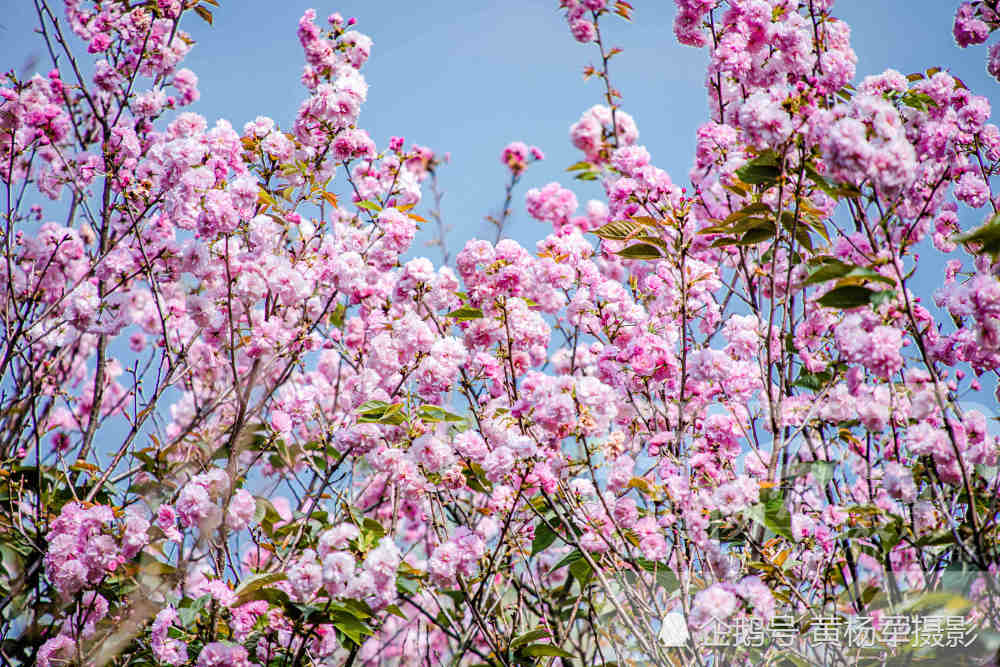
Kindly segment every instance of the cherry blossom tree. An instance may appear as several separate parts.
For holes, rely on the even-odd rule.
[[[49,665],[698,665],[979,663],[997,651],[1000,480],[991,416],[969,404],[991,405],[1000,361],[1000,218],[991,183],[1000,163],[1000,134],[987,101],[945,70],[857,77],[849,27],[835,17],[832,0],[677,0],[676,39],[707,52],[710,117],[699,129],[691,174],[675,179],[654,165],[611,77],[615,54],[600,29],[634,14],[624,0],[562,0],[569,35],[591,48],[599,96],[569,130],[580,160],[568,168],[579,188],[553,183],[527,189],[523,206],[540,225],[534,249],[504,237],[505,225],[542,150],[516,141],[499,154],[509,173],[493,240],[471,240],[450,259],[435,177],[446,157],[397,137],[379,148],[360,124],[372,40],[338,14],[300,19],[303,99],[290,128],[262,115],[239,130],[184,110],[200,96],[197,75],[181,65],[193,42],[181,26],[226,10],[213,0],[33,0],[49,73],[0,79],[0,174],[3,212],[0,377],[0,652],[5,663]],[[961,46],[984,41],[998,23],[993,2],[960,6],[953,34]],[[412,252],[417,228],[430,222],[436,223],[441,265]],[[932,291],[917,281],[917,268],[943,276]]]

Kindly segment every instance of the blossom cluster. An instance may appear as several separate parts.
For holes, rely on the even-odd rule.
[[[964,1],[959,6],[955,15],[953,30],[955,42],[962,48],[986,42],[992,32],[1000,26],[1000,18],[997,13],[995,5],[988,2],[978,1],[974,2]],[[988,72],[1000,81],[1000,44],[995,44],[989,48],[987,68]]]

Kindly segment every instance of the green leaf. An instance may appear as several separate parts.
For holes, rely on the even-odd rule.
[[[842,280],[844,284],[869,280],[881,282],[895,286],[895,281],[869,268],[845,263],[837,259],[830,258],[825,260],[810,273],[803,283],[807,285],[816,284],[835,279]]]
[[[717,247],[726,247],[734,245],[738,245],[738,239],[730,237],[725,237],[723,238],[717,239],[712,243],[710,247],[716,248]]]
[[[890,285],[894,287],[896,284],[895,280],[887,276],[882,275],[873,269],[867,267],[853,266],[849,272],[840,278],[838,286],[846,284],[854,284],[866,281],[872,281],[879,282]]]
[[[808,231],[808,223],[805,214],[798,217],[791,211],[782,211],[780,218],[782,226],[794,235],[795,239],[804,247],[810,251],[813,249],[811,238]]]
[[[774,223],[760,218],[749,218],[739,223],[732,228],[727,230],[721,227],[707,228],[700,233],[717,233],[722,232],[738,234],[746,230],[741,238],[726,237],[717,239],[712,243],[710,247],[724,247],[732,245],[743,246],[756,245],[774,236],[776,232]]]
[[[374,612],[368,604],[361,600],[347,598],[341,601],[341,607],[350,614],[362,621],[374,616]]]
[[[521,648],[521,652],[526,655],[532,657],[557,657],[570,658],[575,657],[571,653],[550,644],[535,644]]]
[[[702,229],[699,233],[704,234],[726,233],[727,234],[740,234],[758,228],[769,227],[773,229],[773,223],[769,220],[759,217],[746,217],[728,225],[724,224]]]
[[[833,374],[828,371],[822,371],[818,373],[812,373],[802,368],[798,377],[792,385],[815,391],[821,391],[833,378]]]
[[[662,258],[662,254],[654,245],[646,244],[637,244],[628,247],[614,254],[628,259],[647,260],[653,260]]]
[[[444,590],[438,591],[446,596],[452,601],[453,605],[456,610],[460,609],[466,602],[467,598],[466,594],[461,590]]]
[[[943,591],[919,594],[912,599],[905,601],[895,609],[894,613],[901,614],[919,612],[934,612],[947,611],[951,615],[964,615],[973,604],[966,598],[953,592]]]
[[[744,511],[750,518],[777,534],[793,542],[791,530],[791,515],[785,507],[783,495],[771,489],[764,489],[761,493],[762,502],[754,505]]]
[[[381,417],[374,421],[381,424],[399,425],[407,421],[406,415],[403,413],[401,404],[395,404],[390,406]],[[363,419],[359,419],[359,421],[366,421]]]
[[[360,208],[361,208],[375,212],[379,212],[383,209],[376,203],[369,200],[365,200],[356,204]]]
[[[515,648],[524,644],[541,639],[549,638],[550,634],[549,631],[543,627],[539,627],[522,634],[514,638],[510,645],[511,648]]]
[[[583,586],[592,576],[593,571],[589,563],[582,558],[581,559],[574,561],[569,567],[570,574]]]
[[[386,535],[385,528],[378,522],[366,516],[362,521],[361,526],[361,530],[367,541],[373,544]]]
[[[590,162],[584,161],[580,161],[566,168],[567,173],[568,172],[586,170],[591,170],[592,166]]]
[[[680,582],[673,570],[667,564],[642,558],[636,558],[635,561],[640,567],[648,572],[654,573],[658,584],[670,591],[677,590],[680,586]]]
[[[238,604],[242,604],[254,601],[263,600],[268,602],[272,607],[285,608],[291,601],[287,593],[277,588],[262,588],[246,595],[238,597]]]
[[[752,164],[759,165],[774,166],[776,167],[780,165],[779,155],[774,151],[770,149],[766,149],[760,153],[750,161]]]
[[[750,194],[750,190],[745,183],[737,181],[732,184],[723,184],[722,187],[729,192],[741,198],[748,196]]]
[[[574,549],[560,560],[557,564],[552,567],[550,571],[553,572],[567,565],[569,565],[579,560],[583,559],[583,554],[578,549]]]
[[[895,299],[897,295],[896,290],[892,289],[874,292],[870,299],[870,303],[877,308]]]
[[[745,183],[753,185],[764,185],[771,184],[777,181],[781,173],[778,157],[773,151],[766,151],[736,170],[736,176]]]
[[[884,554],[890,553],[901,540],[903,535],[903,526],[901,521],[897,520],[885,525],[880,526],[876,533],[880,537],[881,541],[880,546]]]
[[[404,620],[407,620],[407,617],[397,604],[390,604],[384,610]]]
[[[18,577],[23,570],[23,559],[19,553],[10,545],[6,544],[0,544],[0,563],[3,567],[3,570],[10,579]]]
[[[902,103],[906,105],[921,111],[926,111],[928,107],[936,107],[938,106],[932,97],[925,93],[909,90],[902,93],[899,98]]]
[[[391,404],[387,404],[381,401],[369,401],[361,405],[356,413],[358,422],[363,423],[376,423],[398,425],[406,421],[406,415],[402,412],[403,407],[401,403]]]
[[[206,594],[194,600],[187,599],[186,605],[183,601],[177,609],[178,616],[182,626],[187,627],[191,626],[203,610],[209,603],[212,599],[211,595]]]
[[[362,637],[375,634],[368,626],[349,613],[343,612],[335,612],[333,625],[356,644],[359,645],[362,643]]]
[[[258,202],[262,203],[275,208],[277,207],[277,201],[272,194],[262,188],[260,188],[258,192]]]
[[[646,235],[637,236],[637,240],[645,242],[659,247],[665,250],[668,250],[669,246],[667,242],[660,238],[652,236]]]
[[[824,486],[832,479],[836,469],[836,463],[829,461],[811,461],[797,464],[791,468],[790,476],[802,476],[811,473],[819,486]]]
[[[335,309],[330,313],[330,323],[337,328],[342,328],[345,322],[345,317],[347,306],[343,303],[338,303]]]
[[[847,264],[837,259],[829,258],[811,270],[804,283],[806,285],[816,284],[835,279],[848,274],[852,270],[852,265]]]
[[[244,580],[235,592],[237,602],[233,606],[239,606],[253,599],[258,599],[251,596],[270,584],[287,579],[287,575],[282,572],[256,575]]]
[[[782,172],[776,167],[760,165],[745,165],[736,171],[736,175],[744,182],[753,185],[768,185],[776,183]]]
[[[174,574],[178,569],[174,566],[163,562],[143,553],[139,567],[140,574],[157,577],[161,577]],[[0,545],[0,552],[3,552],[5,560],[9,557],[16,557],[16,553],[6,545]]]
[[[759,214],[772,214],[773,212],[770,206],[762,202],[754,202],[737,211],[732,213],[723,220],[723,224],[731,224],[751,216]]]
[[[951,544],[955,542],[955,538],[950,529],[945,529],[920,537],[915,543],[917,547],[932,546],[939,546]]]
[[[651,216],[643,215],[636,216],[634,215],[631,220],[644,226],[656,229],[662,225],[661,221]]]
[[[449,412],[438,406],[434,405],[422,405],[418,410],[418,417],[423,421],[436,423],[443,422],[462,422],[466,419],[454,413]]]
[[[979,249],[976,254],[988,254],[995,262],[1000,255],[1000,214],[994,216],[983,225],[969,232],[952,237],[954,241],[962,243],[974,243],[979,245]]]
[[[271,526],[281,521],[280,515],[269,500],[261,497],[256,497],[256,505],[253,523],[259,524],[266,527]]]
[[[552,545],[557,538],[557,534],[549,525],[544,522],[540,522],[536,527],[532,544],[532,548],[531,555],[534,556]]]
[[[832,184],[823,176],[819,173],[813,165],[807,163],[805,166],[805,172],[808,178],[827,195],[834,198],[838,198],[842,193],[839,189]]]
[[[404,576],[397,576],[396,583],[397,589],[400,593],[412,596],[416,594],[419,590],[419,582],[412,578]]]
[[[774,236],[776,232],[773,223],[768,222],[767,225],[756,227],[746,232],[737,243],[737,245],[754,245],[762,242]]]
[[[388,408],[390,404],[383,401],[375,400],[371,400],[363,403],[357,408],[356,414],[363,414],[370,413]]]
[[[448,313],[447,316],[460,321],[464,321],[483,318],[484,316],[481,309],[468,306],[464,306]]]
[[[846,285],[848,286],[838,287],[828,292],[818,299],[818,303],[826,307],[832,308],[849,309],[867,305],[870,301],[874,291],[866,287],[854,285]]]
[[[610,222],[598,228],[594,232],[599,238],[610,240],[624,240],[630,237],[643,226],[628,220],[619,220]]]
[[[463,469],[463,473],[466,479],[466,483],[469,488],[480,493],[490,493],[492,489],[492,484],[485,478],[485,474],[482,468],[476,463],[472,463],[471,465]]]

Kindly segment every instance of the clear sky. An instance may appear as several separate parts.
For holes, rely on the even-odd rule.
[[[334,11],[358,20],[357,28],[374,39],[371,57],[362,70],[371,88],[359,121],[383,150],[394,134],[452,156],[440,175],[445,222],[453,227],[448,243],[453,257],[470,238],[493,238],[494,230],[483,218],[500,209],[508,172],[498,159],[503,146],[515,139],[540,146],[548,159],[529,167],[514,198],[514,214],[506,232],[530,249],[551,228],[529,218],[522,203],[526,190],[557,180],[575,191],[581,204],[603,195],[598,183],[573,181],[564,169],[582,158],[568,140],[568,128],[587,108],[602,101],[600,81],[581,79],[584,66],[597,62],[596,47],[574,41],[555,0],[509,0],[505,4],[479,0],[340,0],[323,6],[312,0],[221,0],[211,27],[192,15],[183,26],[198,42],[184,63],[200,77],[201,100],[190,108],[209,119],[227,118],[237,130],[260,114],[269,116],[288,129],[307,90],[298,82],[304,61],[296,35],[297,20],[313,6],[321,20]],[[612,81],[624,95],[623,108],[637,120],[641,138],[657,165],[683,186],[692,163],[696,128],[708,118],[703,81],[707,52],[677,44],[671,28],[676,9],[672,0],[631,0],[636,9],[631,24],[611,15],[601,23],[609,44],[625,48],[612,62]],[[1000,86],[985,70],[988,44],[960,50],[950,33],[958,0],[838,0],[832,13],[851,24],[853,46],[858,56],[857,80],[892,67],[906,74],[936,66],[945,67],[994,104],[994,122],[1000,122]],[[20,75],[48,71],[32,0],[0,0],[0,50],[4,69],[14,67]],[[927,298],[940,285],[943,266],[934,266],[933,253],[921,265],[913,289]],[[995,383],[986,376],[983,393],[965,398],[963,405],[1000,418],[991,394]],[[409,254],[440,261],[439,251],[417,243]],[[982,213],[965,211],[962,223],[966,229],[981,223]],[[426,215],[429,194],[417,211]],[[427,227],[417,241],[432,237]],[[989,425],[1000,436],[1000,421]],[[85,44],[76,52],[86,59]],[[930,298],[923,303],[936,311]]]
[[[449,239],[453,254],[471,237],[493,238],[484,216],[499,211],[506,174],[498,155],[508,141],[519,139],[543,148],[548,159],[529,168],[515,196],[514,216],[508,232],[530,248],[547,230],[524,213],[523,193],[557,179],[575,190],[581,203],[601,195],[597,182],[573,182],[563,170],[581,157],[568,141],[568,128],[584,110],[602,99],[598,80],[582,81],[583,66],[596,62],[596,47],[573,41],[556,0],[460,1],[339,0],[326,5],[310,0],[221,0],[211,27],[192,15],[184,27],[198,42],[184,63],[200,77],[201,100],[191,108],[210,119],[227,118],[237,129],[258,115],[268,115],[288,128],[306,91],[298,81],[304,60],[294,30],[303,10],[314,6],[321,20],[334,10],[359,19],[357,28],[375,40],[371,58],[363,69],[371,90],[359,121],[382,149],[393,134],[451,155],[452,162],[440,173],[445,221],[454,227]],[[708,116],[703,80],[706,52],[677,44],[671,31],[675,5],[668,0],[636,0],[633,23],[609,16],[601,23],[610,43],[625,48],[612,62],[612,80],[624,95],[623,106],[639,124],[641,142],[677,183],[684,184],[692,162],[695,130]],[[998,102],[999,85],[985,72],[986,46],[958,49],[950,32],[957,0],[840,0],[833,11],[851,25],[859,77],[893,67],[905,73],[945,64],[974,90]],[[31,55],[42,58],[42,44],[32,32],[36,22],[32,0],[0,0],[0,29],[4,66],[21,69]],[[436,249],[414,248],[437,262]],[[36,68],[47,71],[43,60]]]

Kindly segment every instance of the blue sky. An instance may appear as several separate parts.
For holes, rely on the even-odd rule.
[[[346,0],[319,6],[312,0],[221,0],[212,27],[192,16],[184,27],[198,42],[184,64],[199,75],[202,99],[190,108],[210,119],[226,118],[238,129],[258,115],[268,115],[288,129],[306,92],[298,81],[304,60],[295,33],[298,19],[306,8],[315,7],[320,18],[334,11],[359,19],[358,29],[374,38],[373,54],[363,70],[371,89],[359,122],[383,149],[393,134],[451,155],[451,163],[440,172],[445,222],[453,227],[449,240],[452,257],[469,238],[493,238],[493,230],[483,217],[499,210],[508,173],[498,158],[507,142],[518,139],[543,148],[548,159],[529,168],[514,197],[514,214],[507,233],[530,249],[551,229],[526,215],[522,200],[527,189],[558,180],[575,191],[581,203],[603,196],[596,182],[572,182],[564,168],[581,158],[568,140],[568,128],[589,107],[602,101],[599,80],[582,81],[582,68],[597,61],[596,48],[573,41],[556,0],[509,0],[505,3],[432,0],[421,2]],[[613,83],[624,94],[623,107],[638,121],[641,142],[678,184],[685,184],[693,158],[695,130],[708,117],[703,79],[707,52],[676,44],[672,31],[674,4],[669,0],[633,0],[636,10],[631,24],[611,16],[601,26],[610,44],[625,48],[612,62]],[[853,45],[858,55],[858,79],[892,67],[906,73],[943,65],[997,105],[995,116],[1000,118],[1000,85],[985,73],[986,46],[958,49],[950,33],[957,0],[840,0],[833,13],[851,24]],[[40,39],[32,33],[36,23],[32,0],[0,0],[0,29],[4,66],[30,76],[22,67],[36,56],[38,72],[49,70]],[[915,291],[927,295],[940,284],[941,269],[923,262]],[[985,391],[962,402],[993,416],[997,407],[988,393],[994,384],[987,379]],[[416,246],[411,253],[439,260],[438,250]],[[980,213],[966,215],[962,226],[979,224]],[[49,217],[60,218],[58,206],[50,209]],[[76,52],[86,59],[83,43]]]
[[[563,169],[581,158],[568,141],[568,128],[584,110],[602,99],[598,80],[582,81],[582,67],[596,61],[596,48],[573,41],[555,0],[511,0],[504,2],[344,0],[320,6],[311,0],[221,0],[211,27],[192,16],[184,26],[198,42],[185,63],[199,75],[202,99],[192,108],[209,119],[226,118],[238,129],[258,115],[269,115],[287,128],[306,92],[298,80],[304,60],[294,32],[303,10],[314,6],[321,18],[334,11],[359,19],[358,29],[374,38],[373,55],[363,70],[371,88],[359,122],[383,149],[392,134],[452,155],[452,161],[441,173],[444,217],[453,228],[449,242],[454,254],[468,238],[493,236],[484,216],[500,209],[506,173],[498,158],[505,143],[517,139],[540,146],[548,159],[529,168],[515,196],[515,212],[508,233],[530,248],[548,231],[524,213],[523,192],[557,179],[575,190],[581,202],[602,195],[596,182],[571,182]],[[610,43],[626,50],[612,61],[613,81],[624,95],[624,107],[639,123],[640,141],[677,183],[684,184],[692,162],[695,131],[708,115],[703,80],[706,52],[677,44],[672,34],[673,2],[635,0],[635,19],[630,23],[609,16],[602,27]],[[986,46],[958,49],[950,33],[956,1],[841,0],[833,11],[852,26],[859,78],[891,66],[905,73],[945,64],[976,92],[994,98],[999,85],[985,73]],[[4,42],[5,67],[21,67],[30,54],[43,56],[42,44],[32,32],[36,20],[31,0],[0,0],[0,41]],[[436,249],[414,248],[414,252],[438,260]]]
[[[568,129],[584,110],[602,101],[600,81],[581,79],[584,66],[598,62],[596,47],[574,41],[555,0],[509,0],[505,2],[343,0],[323,6],[312,0],[221,0],[212,27],[192,15],[184,27],[198,41],[184,63],[200,77],[201,100],[190,108],[210,119],[226,118],[238,129],[258,115],[268,115],[288,129],[307,90],[298,82],[304,62],[295,32],[303,11],[315,7],[320,21],[334,11],[358,20],[357,28],[374,39],[371,57],[362,70],[371,88],[359,121],[383,150],[394,134],[452,156],[440,174],[445,223],[453,227],[448,241],[452,259],[469,238],[494,238],[494,229],[483,217],[499,212],[508,173],[498,158],[504,145],[516,139],[540,146],[548,158],[529,167],[518,188],[506,233],[530,249],[552,228],[529,217],[523,207],[525,191],[558,180],[575,191],[581,204],[603,195],[597,182],[573,181],[564,169],[582,157],[568,140]],[[678,44],[671,31],[676,6],[669,0],[633,0],[635,11],[632,23],[610,16],[601,23],[608,44],[625,48],[612,62],[612,81],[624,95],[623,106],[638,122],[641,142],[677,184],[685,185],[693,159],[695,131],[708,117],[703,81],[707,52]],[[995,104],[994,123],[1000,118],[1000,85],[986,73],[987,45],[960,50],[950,34],[957,0],[840,0],[832,13],[850,23],[859,79],[892,67],[906,74],[942,65]],[[13,65],[24,75],[21,64],[44,54],[40,39],[32,33],[36,22],[32,0],[0,0],[0,34],[6,67]],[[933,265],[964,253],[946,257],[932,251],[921,264],[913,287],[933,311],[932,291],[940,286],[943,267]],[[984,393],[966,396],[965,405],[996,415],[992,381],[986,376]],[[422,244],[433,235],[427,224],[408,255],[440,260],[439,250]],[[961,225],[969,229],[981,223],[983,213],[966,211]],[[428,192],[418,212],[425,214],[431,199]],[[331,188],[340,191],[344,186],[341,174]],[[46,72],[50,66],[42,59],[36,69]],[[84,44],[76,53],[86,57]]]

